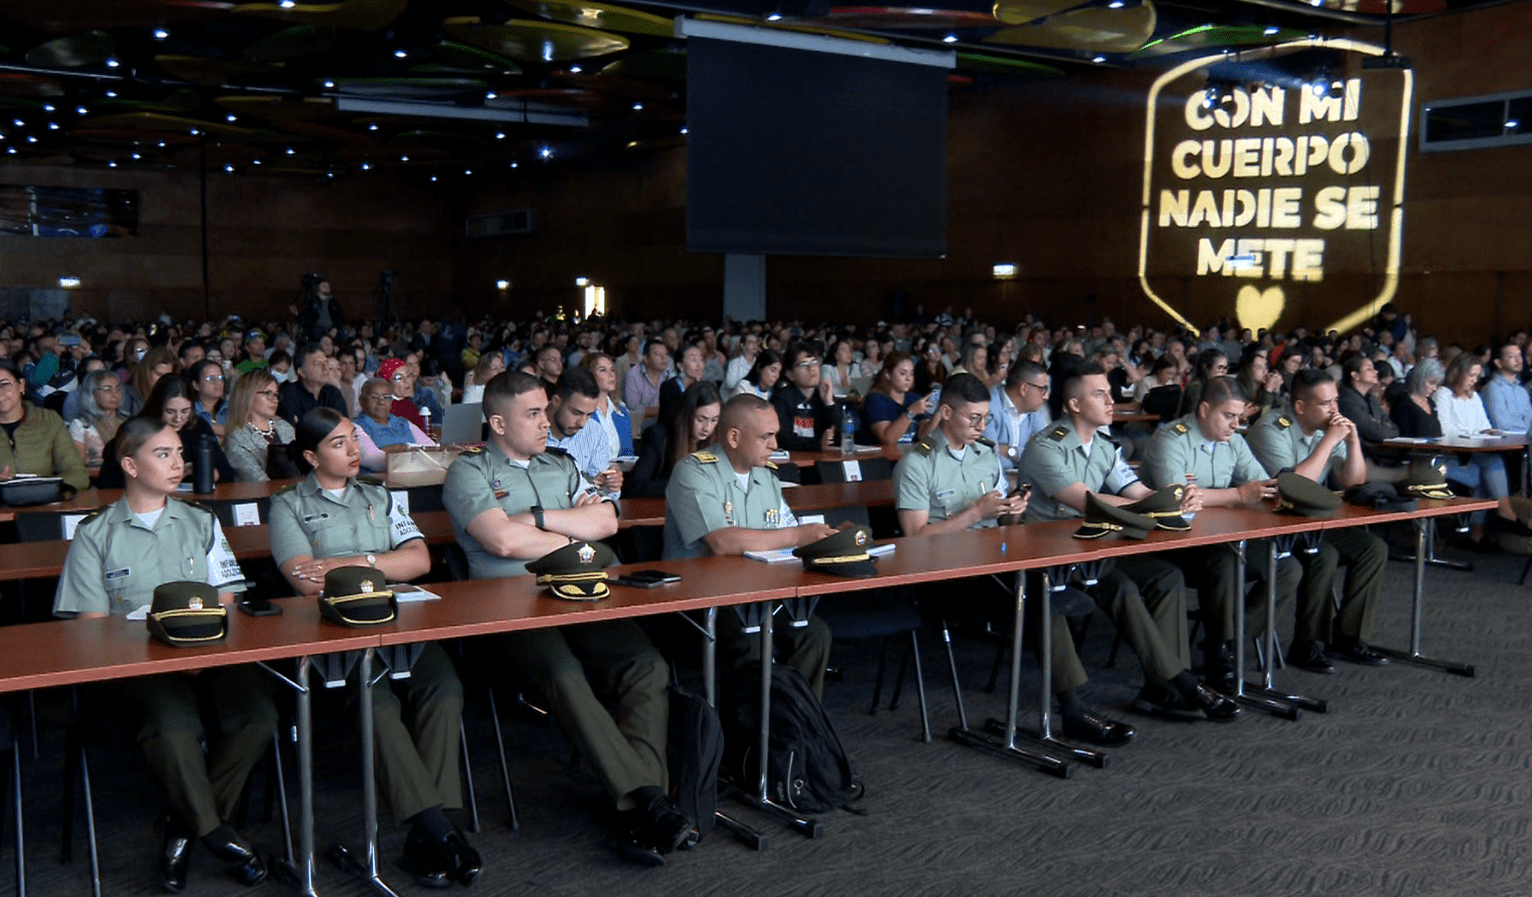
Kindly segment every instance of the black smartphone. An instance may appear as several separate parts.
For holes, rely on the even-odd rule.
[[[642,588],[653,588],[662,585],[681,581],[681,576],[658,570],[640,570],[618,576],[615,581],[619,584]]]
[[[236,602],[238,609],[248,615],[253,616],[263,616],[278,615],[282,614],[282,608],[267,599],[242,600]]]
[[[1013,489],[1007,497],[1012,498],[1020,496],[1029,496],[1032,487],[1030,483],[1024,483]]]

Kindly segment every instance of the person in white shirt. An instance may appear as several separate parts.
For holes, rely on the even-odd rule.
[[[1482,364],[1476,355],[1467,352],[1457,355],[1447,366],[1443,383],[1432,397],[1443,437],[1470,437],[1499,434],[1491,425],[1481,397],[1475,389],[1482,372]],[[1504,457],[1497,453],[1475,452],[1467,455],[1467,464],[1452,458],[1447,463],[1449,479],[1470,485],[1477,495],[1496,499],[1500,504],[1499,512],[1490,521],[1519,535],[1525,528],[1516,518],[1509,500],[1509,483]],[[1480,512],[1472,516],[1470,538],[1476,543],[1482,543],[1484,514]]]
[[[731,395],[736,392],[740,383],[753,367],[761,346],[759,334],[748,332],[743,335],[741,352],[729,361],[724,378],[723,393]]]

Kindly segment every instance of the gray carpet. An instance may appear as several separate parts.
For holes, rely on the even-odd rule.
[[[599,793],[588,771],[569,767],[569,747],[557,734],[519,716],[506,722],[523,830],[509,832],[487,719],[474,709],[469,724],[484,830],[474,837],[488,865],[472,892],[482,895],[868,894],[1033,893],[1052,895],[1520,895],[1532,888],[1528,843],[1532,745],[1532,600],[1514,583],[1522,558],[1474,557],[1478,573],[1429,571],[1425,651],[1477,664],[1478,678],[1468,679],[1398,664],[1377,670],[1339,664],[1337,676],[1281,673],[1278,684],[1329,699],[1333,711],[1288,722],[1248,711],[1234,725],[1180,724],[1132,717],[1140,733],[1103,771],[1080,767],[1068,782],[958,746],[939,737],[955,719],[947,668],[936,638],[926,637],[924,656],[936,741],[922,745],[912,690],[897,712],[866,713],[877,652],[870,646],[840,645],[836,659],[847,677],[828,688],[827,704],[868,787],[865,816],[828,814],[823,839],[807,840],[740,809],[772,834],[770,850],[752,853],[720,832],[660,869],[638,869],[618,857],[593,817]],[[160,894],[153,866],[159,798],[139,774],[132,746],[121,742],[94,753],[106,895]],[[58,864],[60,703],[44,697],[43,761],[25,760],[29,887],[34,896],[88,894],[83,833],[72,865]],[[338,837],[356,844],[360,827],[359,792],[348,768],[355,746],[338,703],[322,704],[319,820],[321,847]],[[1139,685],[1136,664],[1126,652],[1115,670],[1102,669],[1111,631],[1098,620],[1086,645],[1090,701],[1123,709]],[[965,639],[958,644],[971,716],[1000,714],[1001,697],[981,692],[994,648]],[[1378,642],[1406,644],[1411,567],[1392,563]],[[190,894],[252,894],[223,879],[209,856],[194,859]],[[385,877],[398,891],[420,893],[392,864],[404,837],[384,816]],[[369,894],[320,858],[320,894]],[[251,837],[272,848],[281,842],[277,823],[250,823]],[[1035,690],[1035,667],[1029,653],[1023,689]],[[272,895],[284,890],[270,881],[255,891]],[[12,861],[7,839],[0,870]]]

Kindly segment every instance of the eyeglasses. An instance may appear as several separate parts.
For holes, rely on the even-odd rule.
[[[971,427],[976,429],[987,426],[993,421],[993,414],[970,414],[962,416]]]
[[[800,368],[816,368],[820,366],[822,360],[815,358],[810,358],[799,362],[794,366]]]
[[[1051,386],[1047,381],[1040,384],[1028,381],[1022,381],[1022,385],[1031,387],[1038,390],[1044,394],[1048,394],[1051,390]]]
[[[205,382],[214,382],[221,381],[225,378],[220,374],[210,374],[205,376],[201,379]]]
[[[102,385],[95,388],[95,392],[114,393],[120,393],[121,389],[120,385]]]
[[[7,390],[19,386],[19,382],[15,380],[0,380],[0,390]]]
[[[274,399],[278,398],[279,392],[273,389],[269,389],[265,390],[258,390],[256,395]]]

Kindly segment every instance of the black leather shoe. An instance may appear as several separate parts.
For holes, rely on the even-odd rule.
[[[1208,721],[1218,723],[1233,722],[1240,714],[1240,708],[1235,700],[1212,689],[1201,683],[1197,683],[1189,697]]]
[[[1086,711],[1077,716],[1063,718],[1063,733],[1069,739],[1107,747],[1120,746],[1130,742],[1135,734],[1133,726]]]
[[[226,872],[237,881],[246,886],[253,886],[267,877],[267,868],[257,852],[237,835],[230,836],[226,839],[219,839],[215,834],[202,838],[204,846],[217,858],[226,864]]]
[[[406,839],[403,854],[398,864],[414,878],[415,882],[423,887],[441,889],[450,887],[453,880],[452,858],[446,848],[446,839],[433,839],[416,828],[412,828]]]
[[[1217,644],[1211,651],[1205,650],[1204,663],[1204,678],[1208,685],[1217,691],[1231,695],[1237,691],[1237,685],[1234,664],[1234,646],[1232,640]]]
[[[1317,674],[1334,674],[1334,666],[1325,652],[1324,648],[1318,642],[1309,641],[1293,644],[1287,656],[1287,664]]]
[[[190,831],[172,817],[166,817],[164,824],[164,838],[160,860],[160,872],[163,886],[170,892],[179,893],[185,888],[192,849],[193,837]]]
[[[623,814],[627,841],[641,849],[652,851],[662,857],[680,846],[693,830],[693,823],[660,788],[648,786],[632,793],[636,806]]]
[[[461,831],[456,829],[446,840],[446,845],[450,851],[452,859],[451,875],[454,880],[464,886],[469,886],[477,879],[482,867],[482,861],[480,855]]]
[[[1135,700],[1134,708],[1142,712],[1168,719],[1183,721],[1195,721],[1203,718],[1202,710],[1188,702],[1182,695],[1167,685],[1154,685],[1146,683]]]
[[[1387,658],[1379,654],[1361,641],[1338,641],[1330,645],[1328,652],[1331,656],[1353,663],[1366,666],[1377,667],[1386,666],[1389,662]]]

